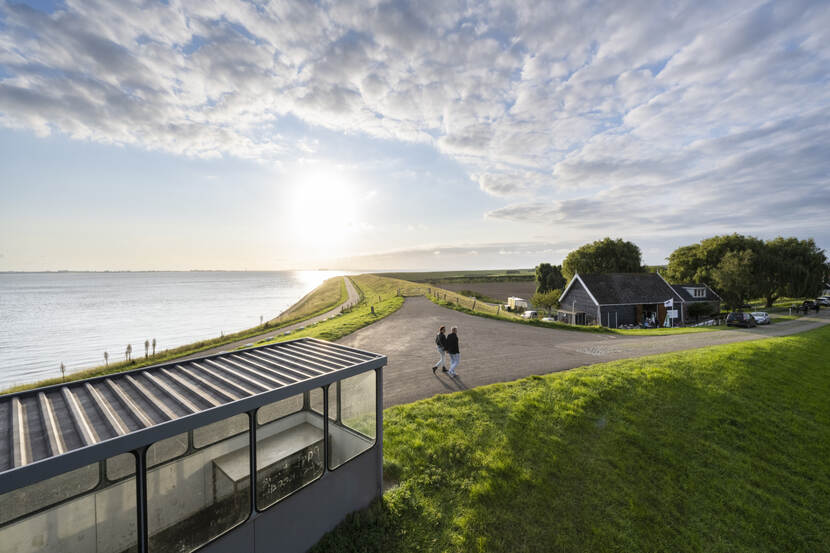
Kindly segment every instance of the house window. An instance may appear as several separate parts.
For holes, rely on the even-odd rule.
[[[704,288],[694,288],[693,291],[693,297],[697,298],[701,298],[706,296],[706,292]]]

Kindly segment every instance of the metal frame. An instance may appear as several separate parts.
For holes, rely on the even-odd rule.
[[[270,377],[279,387],[240,398],[236,393],[225,391],[226,396],[238,398],[226,403],[149,426],[105,440],[85,445],[81,447],[13,468],[0,473],[0,494],[16,489],[125,452],[134,451],[158,441],[219,420],[254,410],[258,407],[371,370],[385,366],[387,357],[344,346],[336,345],[338,349],[354,352],[361,356],[374,355],[373,359],[291,383],[279,384],[276,378]],[[164,371],[181,364],[173,362],[121,373],[0,396],[0,401],[9,401],[12,409],[12,442],[25,444],[23,424],[19,416],[22,411],[19,404],[21,398],[38,397],[47,392],[58,391],[70,397],[70,406],[77,401],[68,388],[82,383],[86,386],[92,383],[105,382],[118,389],[113,380],[120,378],[130,378],[139,373],[153,374],[151,371]],[[226,361],[228,357],[278,347],[288,348],[300,344],[323,344],[327,347],[334,344],[310,338],[304,338],[281,343],[255,347],[188,360],[187,363],[208,363],[215,360]],[[76,422],[85,438],[90,433],[89,425]],[[25,458],[26,450],[25,446],[21,448],[13,447],[14,455]],[[84,421],[74,409],[72,415],[75,421]],[[229,380],[228,386],[239,386]],[[300,372],[288,367],[287,372]],[[221,377],[216,368],[210,369]],[[297,350],[289,350],[290,355]]]
[[[135,457],[136,512],[138,552],[146,553],[149,545],[147,499],[147,451],[153,443],[245,412],[248,420],[250,473],[250,501],[248,517],[197,549],[207,550],[240,527],[252,527],[257,518],[274,515],[275,507],[325,478],[349,479],[351,470],[340,470],[361,458],[375,454],[377,461],[375,474],[376,484],[370,493],[373,498],[382,494],[382,429],[383,419],[382,368],[387,362],[386,356],[308,338],[192,359],[187,362],[211,364],[221,367],[215,360],[234,365],[228,357],[244,354],[255,359],[268,354],[267,349],[281,346],[282,353],[297,360],[298,368],[303,360],[319,366],[328,365],[330,370],[292,383],[284,383],[273,373],[270,379],[278,387],[241,398],[237,392],[221,388],[207,381],[200,382],[229,401],[223,404],[208,396],[201,398],[213,407],[201,410],[171,388],[165,397],[195,411],[154,425],[145,415],[141,421],[146,427],[130,431],[108,404],[96,395],[91,383],[105,382],[125,405],[134,405],[113,380],[126,377],[141,397],[158,402],[151,390],[136,384],[134,376],[141,373],[155,384],[153,372],[160,373],[186,387],[189,383],[170,370],[174,366],[194,378],[180,363],[161,364],[132,371],[3,396],[0,401],[8,401],[10,408],[9,448],[19,453],[12,463],[29,462],[0,473],[0,494],[8,492],[96,462],[104,463],[109,458],[129,452]],[[320,387],[323,395],[323,473],[317,478],[266,508],[258,511],[256,501],[257,408],[303,393],[305,409],[309,392]],[[329,465],[329,392],[336,393],[338,402],[335,424],[340,422],[340,381],[370,371],[375,373],[376,436],[371,446],[332,470]],[[41,412],[52,456],[33,462],[26,458],[26,448],[14,444],[25,444],[26,432],[20,400],[37,397],[40,402]],[[76,429],[85,445],[75,449],[67,450],[45,393],[58,390],[65,397]],[[69,387],[80,385],[86,388],[103,418],[119,435],[97,442],[94,425],[85,420],[81,408]],[[366,505],[340,500],[342,515]],[[239,387],[238,383],[227,380],[229,387]],[[201,391],[195,388],[189,392],[199,395]],[[166,415],[176,417],[171,409]],[[210,374],[220,380],[221,374]],[[335,388],[330,390],[331,383],[337,383]],[[296,368],[285,367],[289,373]],[[294,539],[311,539],[306,536]],[[155,403],[162,408],[166,404]]]

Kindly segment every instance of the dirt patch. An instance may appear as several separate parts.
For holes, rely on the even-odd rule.
[[[522,281],[518,282],[466,282],[447,284],[440,284],[436,286],[457,292],[464,290],[470,290],[491,298],[498,299],[506,303],[508,296],[516,296],[530,300],[535,291],[535,281]]]

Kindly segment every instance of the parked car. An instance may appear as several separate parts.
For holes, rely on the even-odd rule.
[[[527,310],[523,312],[522,317],[526,319],[534,319],[538,318],[538,312],[536,311],[531,310]]]
[[[729,313],[726,319],[727,326],[732,326],[749,328],[757,326],[755,319],[748,313],[738,311],[734,311]]]
[[[540,320],[543,322],[556,322],[556,318],[552,317],[544,317]]]
[[[816,305],[816,302],[812,300],[805,300],[802,304],[802,308],[807,307],[805,308],[811,309],[815,309]]]
[[[822,306],[830,306],[830,298],[824,296],[816,299],[816,303],[817,303]]]
[[[751,315],[755,320],[758,325],[766,324],[770,324],[771,320],[769,314],[765,312],[752,312]]]

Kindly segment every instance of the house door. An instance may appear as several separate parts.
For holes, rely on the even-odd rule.
[[[658,326],[662,327],[666,318],[667,312],[665,305],[661,304],[657,304],[657,322]]]
[[[636,308],[636,321],[637,325],[641,325],[643,322],[643,306],[641,305],[637,305]]]

